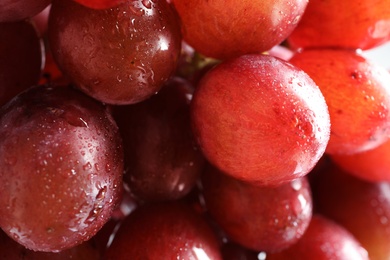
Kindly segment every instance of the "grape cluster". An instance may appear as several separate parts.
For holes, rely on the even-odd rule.
[[[212,0],[2,0],[0,7],[0,259],[145,259],[276,260],[280,259],[381,260],[390,258],[390,75],[388,69],[366,58],[365,52],[390,42],[390,0],[325,1],[319,0],[242,0],[238,1]]]

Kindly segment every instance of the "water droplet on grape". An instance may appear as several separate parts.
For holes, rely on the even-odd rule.
[[[90,162],[87,162],[83,167],[84,170],[88,170],[92,169],[92,166]]]

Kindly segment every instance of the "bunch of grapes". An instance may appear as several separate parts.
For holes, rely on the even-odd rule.
[[[366,58],[365,52],[390,42],[390,0],[325,1],[319,0],[229,0],[1,0],[0,10],[0,259],[154,259],[263,260],[267,259],[381,260],[390,258],[390,74],[388,69]]]

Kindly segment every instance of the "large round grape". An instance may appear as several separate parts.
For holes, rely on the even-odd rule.
[[[191,106],[192,121],[194,133],[205,156],[212,164],[221,170],[239,179],[255,182],[262,185],[276,185],[305,175],[312,169],[324,152],[329,139],[330,125],[328,109],[323,96],[319,89],[306,73],[294,66],[275,57],[264,55],[247,55],[221,63],[206,74],[199,84],[194,94]]]
[[[156,93],[175,70],[181,47],[181,36],[178,18],[171,6],[164,1],[128,1],[114,8],[101,10],[95,10],[71,1],[55,0],[52,5],[49,21],[49,41],[53,56],[60,68],[76,85],[80,89],[89,95],[103,102],[111,104],[130,104],[142,101]]]
[[[57,86],[58,87],[34,87],[18,96],[0,110],[0,227],[12,238],[29,249],[40,251],[55,251],[70,248],[92,237],[109,218],[121,195],[122,190],[123,154],[121,141],[117,126],[105,107],[91,98],[70,88]]]
[[[224,59],[250,53],[259,53],[267,50],[280,43],[291,33],[298,23],[305,9],[308,2],[307,0],[245,0],[236,1],[216,0],[211,1],[205,0],[171,0],[177,10],[182,22],[184,40],[201,53],[208,56],[220,59]]]

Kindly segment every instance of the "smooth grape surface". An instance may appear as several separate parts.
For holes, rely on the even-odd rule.
[[[119,132],[115,122],[104,106],[83,94],[68,87],[57,86],[53,87],[40,86],[32,88],[18,96],[0,110],[0,191],[0,227],[12,238],[29,249],[40,251],[56,251],[70,248],[92,237],[110,217],[120,197],[122,190],[123,154]]]
[[[89,95],[103,102],[111,104],[131,104],[145,100],[157,92],[176,69],[181,43],[181,36],[178,18],[171,6],[164,1],[147,1],[143,0],[129,1],[114,8],[102,10],[96,10],[85,7],[72,1],[54,0],[52,6],[49,21],[49,42],[54,58],[63,72],[83,91]]]
[[[304,70],[316,83],[324,96],[329,109],[331,124],[331,133],[329,143],[325,151],[330,154],[351,154],[365,151],[376,147],[385,142],[388,138],[390,131],[390,73],[380,66],[373,63],[364,58],[357,52],[352,50],[338,49],[323,49],[305,50],[294,55],[290,62]]]
[[[295,180],[277,187],[265,187],[257,186],[237,180],[219,171],[213,167],[208,167],[202,177],[203,193],[206,207],[216,222],[228,236],[232,240],[246,247],[256,251],[263,251],[272,252],[279,251],[288,247],[297,242],[303,234],[308,226],[312,215],[312,200],[309,185],[305,178]]]
[[[386,141],[385,143],[373,149],[363,152],[350,155],[332,155],[331,157],[333,161],[347,172],[365,180],[373,182],[377,182],[390,181],[390,141]]]
[[[210,57],[221,59],[236,57],[244,54],[264,52],[283,41],[294,29],[302,16],[307,4],[306,0],[249,0],[234,1],[216,0],[212,1],[202,0],[172,0],[173,3],[180,16],[183,28],[183,36],[185,41],[199,52]]]
[[[247,55],[221,63],[203,77],[195,91],[191,105],[191,111],[193,131],[206,158],[215,166],[221,170],[239,179],[255,182],[261,185],[277,185],[305,175],[312,169],[324,152],[329,138],[329,115],[325,101],[319,89],[306,73],[282,60],[266,55]]]
[[[390,0],[347,0],[343,1],[333,0],[310,0],[301,20],[296,28],[291,34],[288,39],[289,44],[295,48],[330,47],[334,47],[348,49],[370,49],[382,44],[390,39]]]
[[[175,203],[154,204],[141,207],[128,216],[121,225],[104,259],[108,260],[133,259],[191,259],[198,260],[205,259],[222,260],[220,253],[218,241],[212,230],[206,221],[197,213],[190,208],[180,203],[174,202]]]
[[[33,25],[27,21],[17,21],[19,22],[0,23],[0,106],[4,105],[8,101],[19,93],[33,85],[38,83],[40,76],[43,59],[43,46]]]
[[[194,186],[204,166],[204,158],[197,146],[191,130],[189,107],[192,90],[185,81],[177,80],[169,83],[156,95],[141,103],[127,106],[118,106],[114,108],[114,116],[119,126],[124,142],[126,169],[124,180],[129,186],[132,193],[139,199],[148,201],[169,200],[179,199],[187,194]]]

